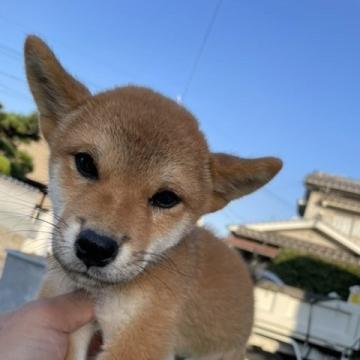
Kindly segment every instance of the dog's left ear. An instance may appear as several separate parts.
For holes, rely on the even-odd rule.
[[[211,156],[211,168],[213,184],[213,189],[209,212],[217,211],[223,207],[232,200],[253,192],[267,183],[279,172],[282,167],[282,162],[279,158],[269,157],[253,159],[245,159],[221,153],[213,153]]]
[[[31,91],[37,105],[40,117],[40,126],[44,136],[48,141],[57,125],[61,122],[62,118],[78,106],[91,95],[88,89],[73,77],[64,69],[48,46],[39,38],[35,36],[28,36],[25,43],[25,58],[26,72]]]

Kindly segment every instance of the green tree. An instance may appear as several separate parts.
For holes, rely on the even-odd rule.
[[[0,106],[0,173],[21,179],[25,178],[26,174],[33,170],[33,163],[29,154],[19,149],[20,144],[39,140],[39,131],[36,113],[25,115],[4,112],[1,103]]]

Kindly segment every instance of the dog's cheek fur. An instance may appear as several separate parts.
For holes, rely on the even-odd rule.
[[[75,255],[74,248],[74,243],[82,225],[73,217],[65,218],[67,212],[68,212],[65,195],[68,195],[62,185],[63,173],[63,167],[62,162],[51,159],[49,169],[50,178],[49,189],[49,195],[53,204],[54,218],[56,225],[53,232],[52,245],[53,252],[55,256],[62,265],[69,266],[76,264],[77,269],[84,267],[82,263],[79,263]]]
[[[52,202],[53,208],[54,213],[57,218],[61,217],[64,210],[63,195],[60,182],[61,167],[60,163],[52,163],[50,160],[49,172],[49,176],[50,180],[48,189],[50,198]]]
[[[151,254],[152,253],[160,254],[164,252],[170,248],[178,244],[178,243],[187,233],[191,231],[192,227],[191,220],[189,216],[186,213],[181,219],[171,226],[167,226],[164,234],[158,236],[153,239],[150,243],[146,251]]]
[[[75,267],[77,271],[85,271],[86,269],[83,263],[80,262],[76,257],[74,249],[74,243],[77,236],[80,230],[81,226],[79,222],[74,219],[68,219],[65,227],[59,225],[62,229],[61,233],[56,234],[53,238],[53,251],[55,256],[62,265],[74,269]]]

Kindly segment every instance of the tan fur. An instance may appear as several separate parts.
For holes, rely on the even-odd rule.
[[[39,110],[40,123],[51,150],[50,167],[50,193],[54,206],[57,223],[53,238],[54,259],[41,295],[50,296],[80,288],[86,289],[96,302],[96,322],[74,334],[67,360],[82,360],[90,337],[96,326],[100,326],[104,337],[104,347],[97,359],[164,360],[175,354],[200,359],[241,359],[251,330],[253,315],[253,293],[251,281],[246,267],[239,256],[206,230],[197,228],[195,224],[200,216],[223,207],[230,201],[255,190],[270,180],[281,169],[281,162],[276,158],[244,159],[224,154],[211,154],[194,117],[181,106],[151,90],[133,86],[119,88],[92,96],[87,89],[64,70],[46,45],[37,37],[29,37],[26,42],[25,55],[28,80]],[[85,267],[74,254],[74,242],[78,233],[84,226],[112,236],[120,245],[119,253],[113,262],[103,268]],[[73,155],[79,152],[87,152],[94,158],[99,172],[99,179],[91,182],[76,171]],[[148,200],[161,189],[172,189],[182,201],[171,209],[153,208]]]

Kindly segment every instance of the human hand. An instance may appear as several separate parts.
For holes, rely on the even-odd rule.
[[[34,301],[25,305],[17,310],[8,313],[0,314],[0,348],[1,360],[64,360],[67,350],[69,342],[69,335],[80,327],[94,319],[94,310],[93,305],[90,299],[79,292],[75,292],[53,298]]]

